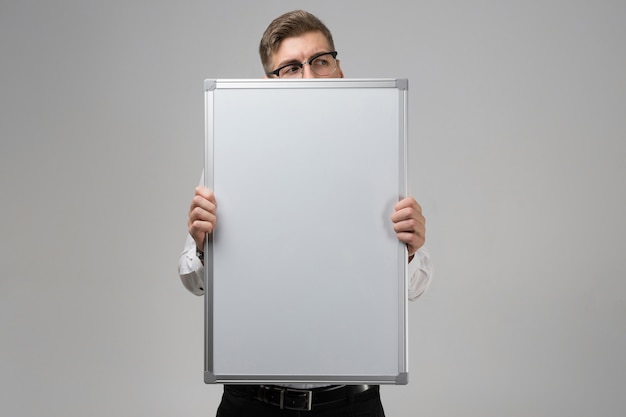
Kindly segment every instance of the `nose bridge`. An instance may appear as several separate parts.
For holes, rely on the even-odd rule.
[[[302,78],[317,78],[316,74],[313,71],[311,66],[309,62],[304,62],[302,65]]]

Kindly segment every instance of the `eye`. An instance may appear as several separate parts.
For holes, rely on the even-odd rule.
[[[284,76],[288,76],[298,74],[300,71],[300,66],[295,64],[291,65],[288,65],[282,68],[281,68],[279,73],[281,77]]]
[[[317,57],[311,64],[317,67],[322,67],[330,65],[330,61],[325,57]]]

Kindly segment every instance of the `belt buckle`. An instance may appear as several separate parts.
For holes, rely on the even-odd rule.
[[[312,407],[312,390],[302,390],[286,388],[280,391],[280,409],[294,410],[307,411],[311,411]],[[301,407],[286,405],[284,401],[285,399],[285,393],[289,392],[295,393],[298,395],[306,395],[306,402],[305,406]]]

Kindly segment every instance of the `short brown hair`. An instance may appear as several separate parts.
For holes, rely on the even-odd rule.
[[[328,42],[330,49],[334,50],[334,44],[331,32],[322,21],[310,13],[302,10],[296,10],[283,14],[272,21],[265,31],[260,42],[259,48],[259,52],[263,67],[266,73],[272,71],[272,56],[279,48],[283,40],[290,37],[296,37],[309,32],[321,32]]]

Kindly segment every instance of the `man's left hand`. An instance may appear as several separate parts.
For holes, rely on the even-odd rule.
[[[395,211],[391,218],[394,230],[399,240],[407,245],[408,253],[411,259],[417,250],[423,246],[425,242],[425,218],[422,214],[422,208],[413,197],[401,199],[394,207]]]

